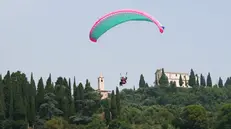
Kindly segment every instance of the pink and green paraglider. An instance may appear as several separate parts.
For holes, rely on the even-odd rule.
[[[160,22],[148,14],[144,12],[136,10],[128,9],[124,10],[121,10],[115,11],[105,15],[98,20],[93,26],[90,31],[89,37],[92,42],[97,42],[97,41],[100,37],[101,36],[107,31],[112,28],[120,24],[130,21],[145,21],[154,23],[159,29],[160,33],[163,33],[164,31],[164,26],[162,26]]]

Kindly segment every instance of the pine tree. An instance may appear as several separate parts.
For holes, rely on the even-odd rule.
[[[120,112],[121,108],[120,105],[121,107],[120,102],[120,96],[119,89],[120,88],[116,87],[116,101],[117,111],[117,115],[120,116]]]
[[[211,73],[208,73],[207,78],[207,85],[208,87],[212,87],[212,80],[210,74]]]
[[[162,67],[162,72],[161,76],[159,80],[159,84],[163,86],[168,86],[169,84],[168,78],[165,74],[164,69]]]
[[[140,77],[139,84],[139,88],[144,88],[146,83],[145,82],[143,74],[141,74]]]
[[[194,87],[196,84],[196,80],[195,75],[193,70],[192,68],[190,73],[189,80],[189,86]]]
[[[223,86],[223,79],[222,81],[221,77],[219,77],[218,85],[221,89]]]
[[[179,85],[182,86],[183,84],[183,80],[181,75],[180,74],[179,81]]]
[[[111,107],[112,119],[116,119],[117,117],[117,113],[116,104],[116,100],[114,92],[114,90],[112,90],[111,99]]]

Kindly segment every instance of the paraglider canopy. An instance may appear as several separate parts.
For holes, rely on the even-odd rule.
[[[105,15],[98,20],[93,26],[90,31],[89,37],[92,42],[97,42],[98,38],[102,35],[107,31],[112,28],[122,23],[130,21],[146,21],[155,23],[159,29],[160,33],[163,33],[165,27],[161,25],[161,23],[157,20],[148,14],[144,12],[136,10],[128,9],[123,9],[125,10],[121,10],[115,11]]]

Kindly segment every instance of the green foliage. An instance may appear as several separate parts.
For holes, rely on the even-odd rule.
[[[164,69],[162,67],[162,72],[161,76],[159,80],[159,84],[162,86],[168,86],[169,84],[168,78],[165,74]]]
[[[183,80],[181,75],[180,74],[179,81],[179,85],[182,86],[183,84]]]
[[[211,73],[208,73],[207,78],[207,85],[208,87],[212,87],[212,80],[210,74]]]
[[[110,110],[112,114],[112,119],[116,119],[117,117],[117,112],[116,99],[114,92],[114,90],[112,90],[111,99],[111,110]]]
[[[206,111],[204,107],[200,105],[188,105],[190,106],[186,106],[183,111],[181,115],[181,121],[182,123],[181,128],[196,129],[207,129],[208,127],[208,121]]]
[[[205,78],[201,73],[200,78],[200,86],[205,87],[206,85]]]
[[[45,123],[45,129],[70,129],[68,122],[63,119],[59,117],[55,117]]]
[[[101,100],[101,96],[99,92],[93,89],[89,80],[87,78],[85,84],[79,83],[77,86],[75,78],[72,84],[70,79],[62,77],[58,77],[54,85],[50,74],[44,86],[42,77],[38,80],[37,89],[32,73],[29,82],[24,73],[19,71],[10,73],[9,70],[3,78],[0,75],[0,129],[26,129],[28,125],[37,129],[153,129],[231,129],[231,79],[229,76],[223,85],[222,78],[219,78],[218,87],[212,87],[212,81],[209,73],[207,79],[207,88],[203,74],[200,75],[200,85],[197,74],[195,76],[192,69],[189,82],[194,88],[190,88],[176,87],[176,82],[168,82],[168,78],[164,73],[164,69],[161,69],[163,73],[159,82],[160,86],[149,87],[145,81],[143,75],[141,75],[138,89],[124,89],[120,91],[117,86],[116,91],[111,93],[108,98]],[[185,80],[180,76],[179,84],[182,86]]]
[[[143,74],[141,74],[140,77],[139,84],[139,88],[143,88],[148,86],[147,85],[144,78]]]
[[[193,69],[191,69],[189,79],[189,83],[188,81],[189,85],[189,86],[194,87],[196,84],[196,79]]]
[[[223,79],[222,81],[221,77],[219,77],[218,85],[221,89],[223,86]]]

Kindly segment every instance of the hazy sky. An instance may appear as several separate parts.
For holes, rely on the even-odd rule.
[[[69,77],[73,79],[75,75],[77,82],[84,82],[87,77],[95,89],[97,86],[97,76],[102,72],[105,78],[105,89],[114,89],[119,82],[120,73],[128,72],[128,83],[126,87],[130,88],[138,84],[140,74],[143,73],[146,80],[149,84],[153,84],[155,78],[154,74],[157,68],[165,68],[166,71],[181,72],[189,72],[192,67],[196,72],[206,74],[210,72],[214,82],[217,82],[219,75],[225,80],[227,76],[231,76],[231,71],[230,67],[231,63],[230,57],[231,39],[230,31],[231,29],[230,0],[127,0],[81,0],[83,1],[74,0],[1,0],[0,5],[0,45],[1,58],[0,73],[5,74],[7,70],[14,71],[19,70],[26,73],[29,76],[32,71],[37,81],[40,76],[46,79],[51,72],[53,81],[59,76]],[[165,27],[165,34],[160,34],[156,26],[147,22],[129,22],[118,26],[112,29],[102,36],[98,42],[103,48],[96,44],[91,43],[88,36],[90,28],[99,17],[109,12],[127,8],[142,10],[150,14],[159,20]]]

